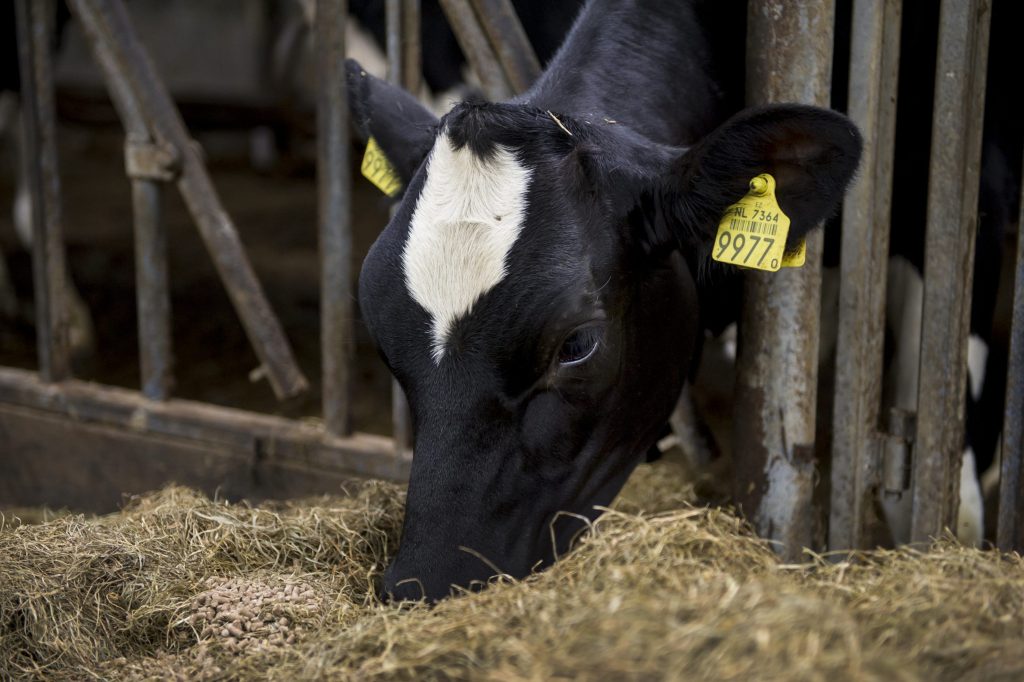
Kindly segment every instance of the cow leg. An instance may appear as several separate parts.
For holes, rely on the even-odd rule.
[[[923,303],[923,280],[915,267],[902,257],[893,256],[889,264],[886,316],[889,329],[893,332],[895,351],[887,375],[885,404],[916,412],[919,375],[920,349]],[[961,459],[960,482],[960,499],[956,532],[959,540],[967,545],[978,546],[983,541],[984,520],[982,494],[975,463],[976,459],[972,448],[966,446]],[[911,495],[904,494],[898,498],[883,495],[881,505],[896,544],[903,544],[910,541]],[[976,336],[969,345],[969,381],[972,394],[980,394],[987,348]]]
[[[959,540],[964,544],[969,546],[980,547],[984,539],[984,509],[982,492],[976,468],[975,456],[972,448],[968,446],[963,453],[960,476],[960,497],[956,533]]]
[[[923,304],[923,282],[921,276],[911,263],[899,256],[892,256],[889,261],[886,312],[886,324],[893,338],[894,350],[886,375],[883,404],[916,412],[919,371],[920,341]],[[883,494],[880,503],[886,521],[895,545],[904,544],[910,541],[911,496],[908,492],[899,496]]]
[[[664,445],[678,444],[683,452],[687,464],[693,472],[703,472],[714,458],[714,454],[711,444],[712,440],[707,426],[702,420],[697,410],[692,392],[691,383],[687,382],[683,388],[675,408],[670,418],[670,424],[674,438],[672,444],[663,440]]]
[[[69,327],[69,341],[72,357],[79,359],[91,356],[95,347],[95,335],[92,317],[88,308],[77,289],[68,269],[65,276],[67,289],[65,299],[68,305]],[[32,203],[22,159],[19,136],[15,136],[14,148],[18,159],[17,170],[17,183],[13,208],[13,220],[16,232],[24,247],[29,250],[33,249]]]
[[[978,458],[975,452],[975,444],[970,441],[970,433],[968,433],[969,442],[963,453],[960,481],[960,505],[958,511],[957,536],[964,544],[977,547],[981,545],[984,539],[984,496],[980,479],[983,472],[978,470]],[[987,344],[980,336],[973,334],[968,339],[968,409],[980,402],[986,379],[986,366],[988,361],[989,349]],[[973,426],[968,418],[968,429]]]

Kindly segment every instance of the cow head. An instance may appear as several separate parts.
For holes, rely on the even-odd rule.
[[[348,75],[351,105],[358,128],[377,139],[406,184],[396,211],[364,262],[358,287],[362,314],[379,350],[408,396],[416,441],[401,546],[384,579],[384,592],[398,598],[443,598],[454,586],[473,587],[500,573],[521,578],[565,551],[584,523],[611,501],[659,433],[677,400],[698,333],[698,270],[705,265],[721,213],[746,192],[750,178],[765,171],[776,176],[778,200],[792,220],[790,246],[834,209],[859,160],[860,138],[850,122],[834,112],[803,106],[778,106],[740,113],[690,149],[659,145],[631,131],[627,122],[575,118],[521,104],[463,103],[438,121],[402,91],[370,77],[350,62]]]

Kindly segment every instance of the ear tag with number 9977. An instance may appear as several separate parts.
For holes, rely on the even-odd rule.
[[[367,144],[361,166],[361,174],[381,191],[390,197],[394,196],[402,189],[402,183],[396,171],[374,138],[370,137]]]
[[[804,246],[802,242],[798,251],[786,257],[785,248],[791,220],[782,211],[775,197],[775,178],[769,174],[761,174],[751,179],[748,193],[737,202],[727,208],[720,222],[712,251],[713,260],[742,267],[774,272],[783,267],[798,267],[803,264]]]

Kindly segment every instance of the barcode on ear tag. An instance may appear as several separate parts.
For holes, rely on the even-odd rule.
[[[402,189],[402,183],[392,165],[375,139],[371,137],[367,143],[361,166],[361,174],[381,191],[390,197],[394,196]]]
[[[727,208],[720,221],[712,252],[712,258],[717,261],[742,267],[774,272],[785,264],[785,247],[791,221],[782,211],[775,197],[775,178],[769,174],[761,174],[751,179],[748,193],[737,202]]]

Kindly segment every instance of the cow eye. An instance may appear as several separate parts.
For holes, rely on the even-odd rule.
[[[602,334],[602,327],[595,325],[578,328],[567,337],[561,346],[558,357],[558,361],[561,366],[573,366],[583,363],[593,355],[599,345]]]

